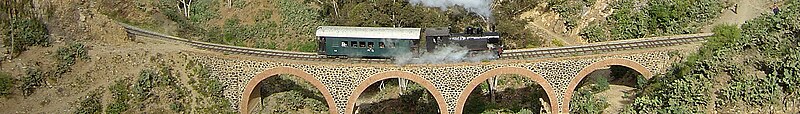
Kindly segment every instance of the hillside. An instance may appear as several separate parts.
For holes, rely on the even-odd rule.
[[[800,75],[800,34],[800,0],[769,1],[765,0],[489,0],[477,5],[431,6],[419,0],[317,0],[230,0],[226,1],[196,0],[189,5],[177,0],[9,0],[0,3],[0,34],[3,53],[0,64],[0,113],[237,113],[228,101],[219,95],[225,87],[200,64],[187,60],[185,51],[199,51],[187,46],[153,39],[128,35],[117,23],[127,23],[150,30],[195,40],[231,45],[280,50],[314,52],[317,48],[314,32],[317,26],[430,27],[452,27],[457,33],[470,26],[493,28],[502,34],[508,49],[548,47],[658,36],[707,32],[716,33],[696,51],[674,54],[682,62],[669,69],[669,73],[657,75],[646,81],[629,69],[610,67],[608,71],[599,71],[584,82],[570,104],[574,113],[799,113]],[[471,93],[465,113],[509,113],[548,112],[542,91],[541,87],[523,78],[502,75],[498,90],[491,92],[485,82]],[[293,76],[285,75],[264,82],[262,102],[254,112],[271,113],[325,113],[328,108],[317,89]],[[386,87],[376,84],[370,87],[358,101],[359,109],[361,113],[402,112],[435,113],[430,93],[411,83],[407,91],[397,89],[396,80],[387,80]],[[731,11],[738,4],[737,13]],[[781,11],[773,12],[776,7]]]

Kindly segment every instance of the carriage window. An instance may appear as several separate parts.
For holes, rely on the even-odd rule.
[[[357,47],[358,46],[356,41],[351,41],[350,43],[351,47]]]
[[[369,48],[373,48],[374,46],[374,42],[367,42],[367,47]]]
[[[379,43],[379,48],[384,48],[385,46],[384,42],[379,42],[378,45]]]
[[[366,46],[366,43],[364,42],[359,42],[359,47],[363,47],[362,48]]]
[[[348,45],[347,41],[342,41],[341,43],[341,47],[347,47]]]

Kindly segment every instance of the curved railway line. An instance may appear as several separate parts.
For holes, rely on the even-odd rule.
[[[691,34],[646,38],[627,40],[603,42],[580,45],[560,47],[523,49],[506,50],[501,54],[500,59],[525,59],[538,58],[557,57],[606,52],[661,47],[670,46],[705,41],[705,37],[713,35],[712,33],[702,33],[700,34]],[[376,59],[354,58],[342,59],[330,58],[314,53],[285,51],[244,47],[218,44],[191,40],[149,31],[123,23],[119,23],[127,31],[129,35],[136,36],[143,36],[177,42],[201,49],[230,53],[279,58],[289,59],[319,61],[340,62],[365,63],[391,63],[391,59]]]

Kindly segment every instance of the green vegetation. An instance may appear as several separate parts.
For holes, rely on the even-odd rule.
[[[87,52],[88,52],[85,48],[85,46],[81,43],[72,43],[67,46],[58,48],[54,56],[56,63],[55,65],[56,67],[55,71],[52,73],[56,73],[53,75],[60,75],[67,72],[71,71],[71,66],[75,64],[75,63],[78,59],[82,60],[86,60],[89,59]]]
[[[800,61],[800,47],[798,47],[798,33],[800,33],[800,10],[798,0],[788,0],[779,14],[766,14],[745,23],[740,29],[732,25],[725,25],[714,27],[715,36],[710,37],[698,53],[690,55],[681,63],[675,64],[671,71],[667,75],[657,76],[650,80],[633,103],[626,111],[642,113],[707,113],[706,110],[718,110],[723,112],[756,111],[770,111],[759,109],[763,107],[769,107],[773,111],[788,111],[786,104],[791,103],[798,103],[798,92],[800,81]],[[712,102],[715,109],[706,109]],[[711,88],[719,83],[720,88]],[[712,94],[716,94],[717,98],[712,98]],[[712,93],[713,89],[720,91]]]
[[[498,76],[498,88],[506,87],[495,92],[493,96],[489,91],[489,87],[488,83],[482,83],[470,93],[470,95],[464,108],[464,113],[486,113],[490,114],[499,113],[508,113],[529,114],[535,112],[539,114],[546,104],[545,101],[549,100],[542,87],[526,77],[516,75],[504,76]]]
[[[496,22],[496,31],[500,33],[503,38],[506,48],[512,49],[517,48],[532,48],[541,47],[545,42],[543,38],[534,34],[533,30],[525,26],[530,21],[526,19],[521,19],[515,18],[525,12],[531,10],[538,4],[542,1],[538,0],[503,0],[496,3],[501,5],[496,6],[493,14],[495,18]]]
[[[707,24],[711,20],[718,16],[724,5],[724,1],[712,0],[652,0],[648,1],[634,0],[620,0],[612,3],[614,12],[603,21],[596,23],[592,23],[581,32],[581,36],[591,42],[597,42],[657,36],[680,34],[696,33],[702,26]]]
[[[547,0],[550,10],[552,10],[558,13],[561,18],[565,21],[564,25],[565,25],[567,30],[571,30],[575,27],[576,27],[579,21],[581,14],[585,8],[594,4],[594,1],[584,0]]]
[[[274,102],[277,105],[270,105],[269,109],[273,109],[269,112],[276,113],[297,113],[301,109],[309,109],[316,113],[326,113],[328,110],[326,103],[319,100],[304,97],[302,93],[295,90],[288,90],[290,91],[275,93],[271,95],[265,100]]]
[[[232,106],[230,102],[224,97],[222,93],[225,87],[226,86],[215,77],[209,74],[209,71],[201,64],[194,61],[189,61],[186,66],[186,69],[191,71],[189,74],[191,79],[194,79],[189,83],[191,83],[193,90],[197,91],[201,96],[196,98],[196,102],[200,104],[206,104],[197,107],[193,110],[203,113],[230,114],[234,114],[237,112],[230,108]],[[198,81],[193,81],[195,78]]]
[[[27,50],[31,46],[49,46],[50,42],[49,40],[46,26],[39,20],[35,18],[14,18],[9,21],[3,21],[9,23],[3,23],[3,28],[9,28],[9,30],[3,31],[3,35],[8,36],[3,38],[3,45],[11,46],[11,50],[15,56],[22,52]]]
[[[175,113],[186,112],[190,98],[189,91],[184,87],[180,83],[173,73],[172,68],[164,64],[163,61],[156,61],[158,64],[155,68],[159,70],[144,69],[140,71],[139,75],[135,77],[135,80],[128,78],[116,80],[108,89],[111,94],[111,99],[105,108],[105,113],[114,114],[127,113],[131,113],[132,109],[141,109],[147,107],[159,106],[157,104],[163,104],[170,107],[161,107],[163,110],[168,108]],[[137,111],[144,111],[142,110],[134,110]],[[157,59],[155,57],[150,59]]]
[[[587,78],[591,80],[581,81],[583,86],[579,86],[572,97],[570,104],[570,113],[591,114],[597,114],[602,113],[604,109],[608,107],[609,105],[604,98],[595,96],[597,93],[608,90],[610,85],[609,80],[605,77],[600,76],[598,77],[593,77]]]
[[[12,57],[17,55],[22,52],[27,50],[31,46],[49,46],[50,44],[47,27],[44,24],[34,13],[32,7],[32,0],[20,0],[22,1],[6,2],[1,3],[0,9],[5,12],[0,12],[1,17],[0,18],[0,31],[2,35],[3,45],[10,47],[8,51],[11,51]]]
[[[48,46],[50,42],[47,36],[47,30],[42,22],[34,18],[15,18],[10,20],[10,26],[11,30],[7,31],[6,35],[11,37],[4,38],[4,45],[12,45],[13,51],[18,53],[27,50],[27,46]]]
[[[185,111],[185,106],[188,102],[188,99],[185,99],[189,93],[187,89],[180,84],[177,79],[172,73],[172,68],[165,65],[162,63],[158,65],[158,71],[150,70],[146,69],[141,71],[139,76],[137,78],[136,83],[132,87],[134,94],[139,102],[147,102],[147,100],[158,100],[154,98],[165,97],[168,98],[166,102],[169,103],[170,109],[175,112],[181,112]],[[165,95],[161,95],[154,97],[156,88],[161,88],[165,89],[169,91],[169,93]]]
[[[326,101],[323,97],[321,92],[309,83],[304,81],[301,78],[290,75],[278,75],[262,81],[260,90],[262,97],[262,104],[265,104],[267,111],[273,113],[296,113],[303,112],[300,110],[305,110],[317,113],[325,113],[329,111]]]
[[[101,114],[103,109],[102,106],[101,101],[102,93],[94,92],[93,92],[88,95],[82,98],[78,104],[77,108],[74,113],[77,114]]]
[[[570,113],[591,114],[598,114],[603,113],[603,110],[607,108],[609,105],[604,98],[598,98],[593,95],[603,90],[595,90],[592,88],[581,88],[577,90],[576,91],[572,97],[570,104]]]
[[[126,111],[130,106],[128,102],[129,101],[131,100],[130,84],[125,80],[118,80],[114,82],[114,84],[109,87],[109,91],[111,92],[112,98],[112,102],[106,106],[105,112],[109,114],[119,114]]]
[[[408,83],[407,87],[399,97],[400,98],[384,98],[389,95],[393,93],[389,93],[379,92],[382,90],[371,90],[374,91],[378,91],[377,97],[366,98],[368,99],[376,99],[380,100],[376,102],[360,104],[357,109],[359,113],[383,113],[387,112],[406,113],[422,113],[426,114],[433,113],[437,113],[439,110],[437,103],[430,92],[426,89],[420,85],[412,82],[413,83]],[[385,88],[396,88],[399,86],[397,81],[391,80],[384,80]],[[370,88],[375,89],[380,89],[376,87],[380,84],[379,83],[372,84]],[[359,99],[364,98],[363,92]]]
[[[16,79],[13,78],[10,73],[4,72],[0,72],[0,97],[1,97],[12,94],[12,90],[16,83]]]
[[[23,83],[20,87],[23,92],[24,97],[25,96],[28,96],[34,93],[36,89],[44,83],[44,75],[38,68],[32,67],[28,67],[30,68],[26,69],[26,75],[22,78]]]

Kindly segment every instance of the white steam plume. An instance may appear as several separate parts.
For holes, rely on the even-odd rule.
[[[497,54],[490,52],[481,52],[470,54],[468,49],[454,44],[443,47],[437,47],[437,50],[431,52],[423,53],[416,58],[414,57],[413,53],[405,53],[395,54],[394,59],[395,64],[401,65],[408,64],[442,64],[447,63],[470,62],[479,62],[485,60],[492,60],[498,58]]]
[[[493,2],[493,0],[408,0],[410,3],[415,4],[422,4],[423,6],[430,7],[438,7],[442,9],[442,10],[446,10],[448,7],[457,5],[463,7],[468,11],[475,13],[485,18],[491,19],[492,17],[492,10],[491,5]]]

